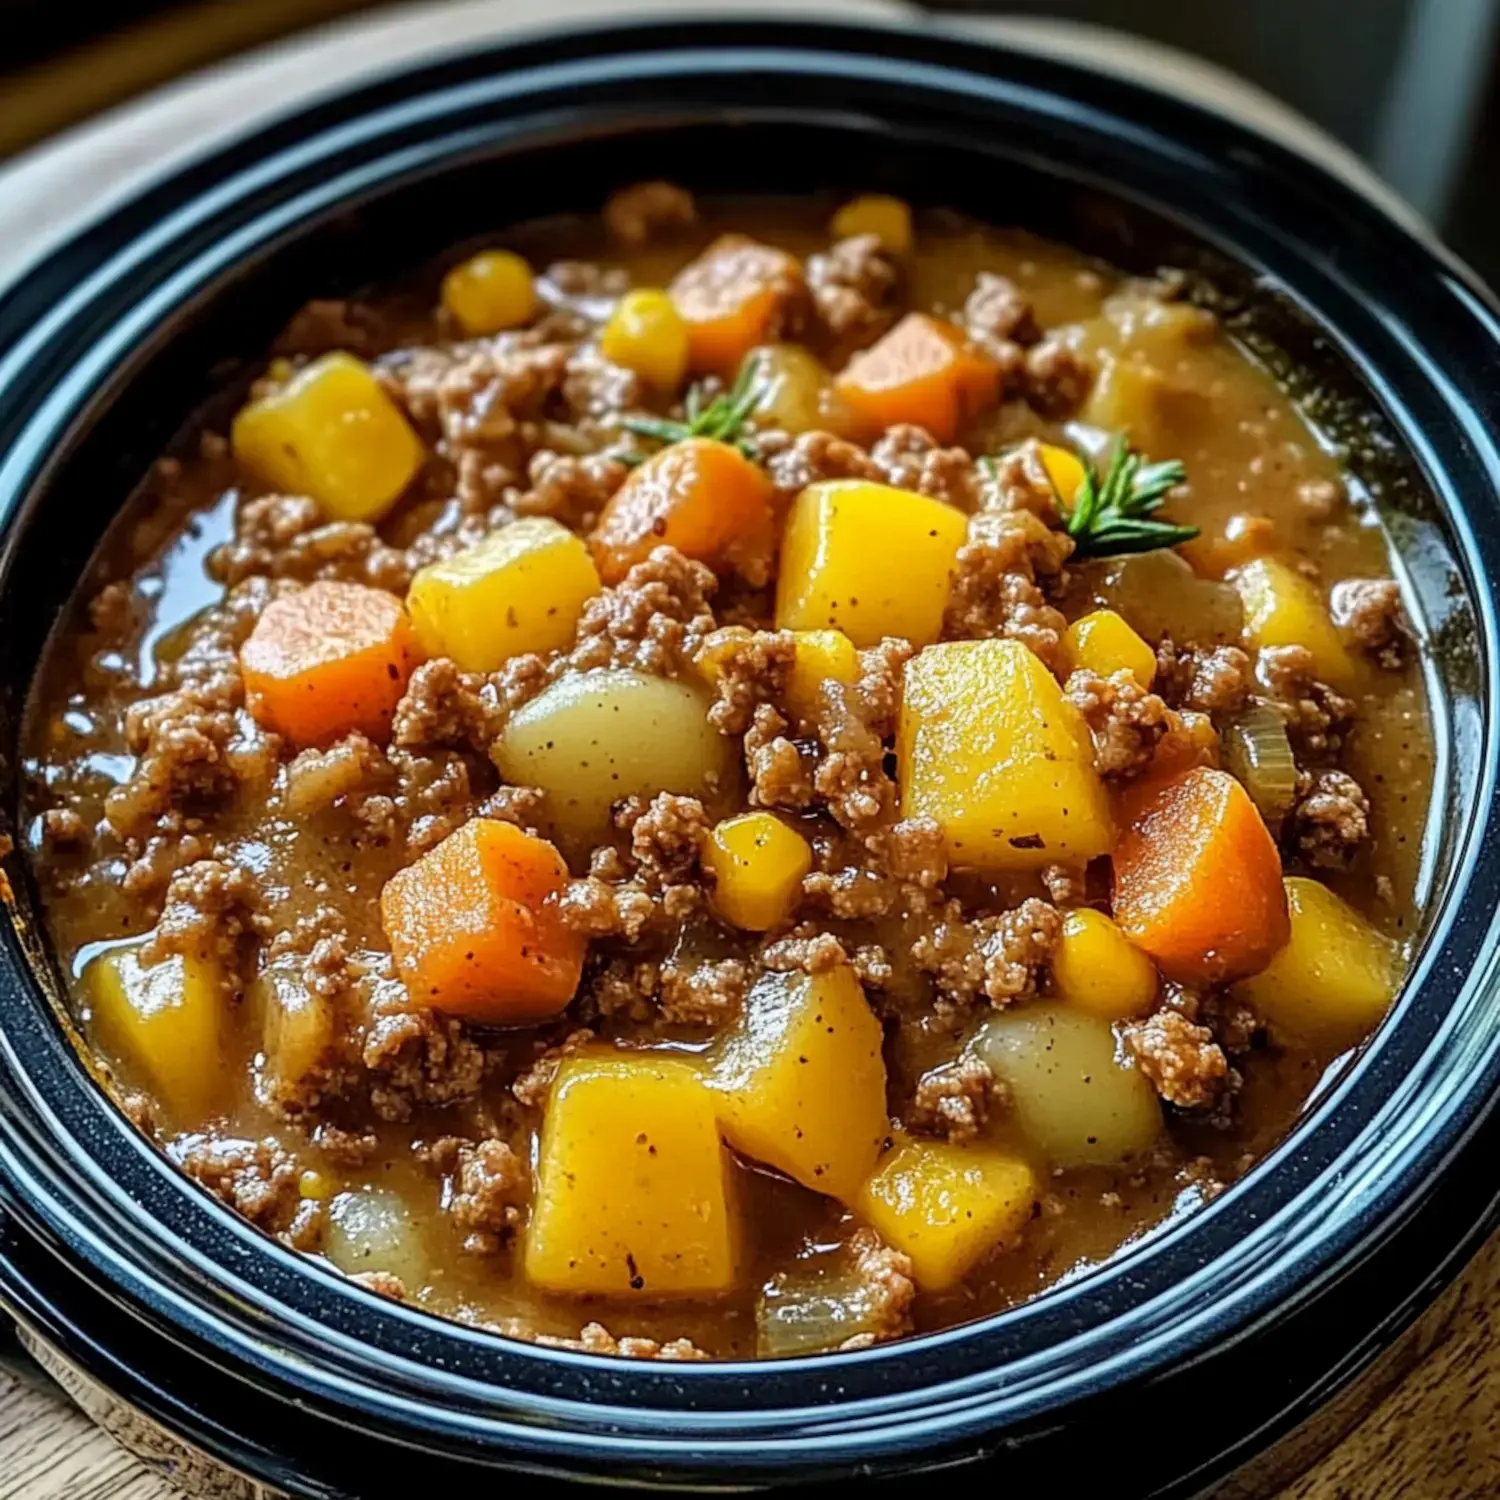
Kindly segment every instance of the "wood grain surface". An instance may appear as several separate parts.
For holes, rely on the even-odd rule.
[[[0,170],[0,283],[48,245],[86,204],[101,212],[147,178],[199,152],[209,140],[295,106],[358,75],[483,37],[539,24],[661,10],[746,9],[746,5],[705,0],[466,0],[437,7],[404,7],[315,33],[180,83],[68,133]],[[1422,1360],[1336,1448],[1282,1493],[1278,1500],[1468,1500],[1500,1495],[1500,1240],[1484,1250],[1450,1297],[1450,1317]],[[166,1500],[180,1493],[99,1431],[55,1389],[0,1371],[0,1500]],[[1178,89],[1231,106],[1384,197],[1353,158],[1248,86],[1143,43],[1044,23],[1009,21],[989,23],[1019,45],[1093,56],[1100,66],[1122,66]],[[892,0],[819,0],[819,10],[880,16],[912,13]],[[780,9],[808,15],[808,0],[758,0],[757,13]]]

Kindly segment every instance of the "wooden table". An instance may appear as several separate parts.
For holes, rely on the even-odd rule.
[[[327,28],[179,83],[57,138],[0,171],[0,281],[47,245],[86,203],[101,211],[144,179],[200,151],[206,140],[292,107],[359,74],[512,29],[642,11],[735,9],[714,0],[465,0],[438,8],[408,6]],[[1416,1367],[1328,1456],[1282,1493],[1280,1500],[1464,1500],[1500,1494],[1500,1247],[1498,1240],[1483,1252],[1448,1298],[1446,1329]],[[179,1493],[100,1432],[55,1390],[0,1372],[0,1500],[164,1500]],[[1025,46],[1093,56],[1101,67],[1124,67],[1251,116],[1260,127],[1316,154],[1390,204],[1389,196],[1352,157],[1252,87],[1147,44],[1050,23],[1009,20],[979,23]],[[894,0],[816,0],[820,10],[877,16],[910,13]],[[783,9],[806,17],[808,0],[757,0],[757,15]]]

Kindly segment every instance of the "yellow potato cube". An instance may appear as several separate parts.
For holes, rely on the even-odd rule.
[[[922,1291],[942,1291],[957,1285],[970,1270],[999,1245],[1015,1238],[1029,1220],[1039,1192],[1032,1168],[1021,1159],[984,1145],[960,1145],[910,1138],[899,1140],[863,1187],[855,1209],[889,1246],[911,1257],[914,1279]]]
[[[1074,667],[1093,671],[1106,678],[1121,670],[1129,670],[1143,689],[1150,689],[1154,680],[1157,665],[1154,651],[1124,619],[1113,610],[1101,609],[1084,616],[1071,624],[1065,636]]]
[[[882,1029],[851,970],[842,964],[812,977],[804,973],[767,973],[752,987],[739,1020],[723,1035],[708,1083],[718,1093],[720,1122],[727,1141],[745,1155],[777,1168],[809,1188],[850,1203],[871,1169],[888,1127]]]
[[[1306,877],[1287,877],[1285,881],[1291,928],[1289,941],[1263,971],[1235,986],[1235,994],[1251,1006],[1275,1034],[1300,1044],[1340,1051],[1361,1041],[1381,1021],[1397,989],[1400,970],[1400,948],[1322,883]]]
[[[259,481],[277,491],[311,496],[333,520],[373,522],[380,519],[402,494],[424,461],[425,451],[415,432],[365,364],[346,353],[330,353],[309,364],[282,388],[241,408],[231,426],[231,444],[237,462]]]
[[[702,860],[716,882],[712,896],[713,907],[725,920],[742,929],[759,932],[775,927],[787,917],[798,897],[801,881],[811,868],[813,854],[805,838],[769,812],[751,812],[717,824]]]
[[[815,720],[819,704],[819,692],[822,682],[831,680],[850,685],[858,680],[860,668],[857,651],[848,637],[838,630],[796,631],[793,665],[786,696],[787,705],[804,720]]]
[[[554,520],[531,516],[511,523],[451,558],[429,564],[413,577],[406,605],[422,649],[430,656],[449,656],[466,672],[492,672],[510,657],[530,652],[544,653],[571,644],[584,603],[602,588],[591,554],[581,538]]]
[[[627,292],[616,304],[600,335],[600,351],[609,362],[633,371],[654,388],[665,393],[675,392],[685,378],[689,356],[689,329],[666,292],[657,289],[640,289]]]
[[[712,1099],[695,1065],[661,1053],[582,1051],[563,1062],[550,1095],[539,1150],[537,1193],[525,1246],[525,1272],[532,1284],[557,1293],[663,1298],[717,1294],[733,1289],[737,1266],[737,1232],[732,1163],[719,1138]]]
[[[776,628],[797,631],[840,629],[856,647],[871,647],[887,636],[905,637],[920,646],[937,640],[948,600],[955,558],[966,537],[966,518],[956,508],[920,494],[862,480],[836,480],[814,484],[803,490],[791,509],[783,534],[776,606]]]
[[[904,254],[911,249],[913,241],[912,212],[906,201],[889,195],[871,194],[857,197],[843,206],[834,214],[830,223],[830,231],[835,239],[874,233],[885,250],[894,254]]]
[[[1132,444],[1154,458],[1169,456],[1191,444],[1216,418],[1213,399],[1204,391],[1178,381],[1151,364],[1107,354],[1100,359],[1100,372],[1081,414],[1082,421],[1091,426],[1126,435]]]
[[[1037,868],[1053,863],[1079,865],[1112,849],[1114,833],[1108,796],[1094,766],[1092,743],[1085,723],[1040,660],[1024,645],[1006,639],[946,643],[928,648],[907,663],[897,739],[898,772],[903,816],[933,818],[942,826],[953,865],[990,872]]]
[[[531,319],[538,306],[531,270],[525,259],[511,251],[496,250],[479,253],[449,271],[441,285],[441,302],[465,334],[472,336],[491,334],[522,326]]]
[[[181,1128],[198,1128],[218,1104],[224,1083],[223,1033],[227,998],[219,969],[205,958],[175,954],[147,967],[140,961],[140,943],[111,948],[91,961],[83,974],[90,1035],[102,1049],[152,1092]]]
[[[1082,908],[1068,911],[1063,918],[1062,935],[1051,962],[1054,994],[1069,1007],[1112,1021],[1143,1014],[1150,1008],[1159,987],[1155,967],[1143,952],[1130,943],[1111,918],[1095,910]]]
[[[1244,605],[1246,634],[1256,648],[1302,645],[1312,654],[1316,676],[1334,687],[1348,688],[1357,684],[1359,669],[1336,629],[1320,589],[1314,582],[1281,561],[1264,557],[1255,559],[1236,571],[1233,580]]]
[[[1052,444],[1040,443],[1038,447],[1042,465],[1046,472],[1058,497],[1066,508],[1071,508],[1085,477],[1085,467],[1083,461],[1071,451]]]

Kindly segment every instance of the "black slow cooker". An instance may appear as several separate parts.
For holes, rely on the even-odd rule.
[[[1465,271],[1336,176],[1204,109],[1083,67],[926,32],[813,24],[677,21],[474,49],[343,93],[210,154],[85,228],[0,297],[0,758],[6,810],[18,808],[18,722],[47,636],[111,516],[206,390],[225,387],[308,296],[345,294],[472,234],[552,211],[593,208],[618,183],[665,175],[707,192],[877,189],[1030,227],[1140,271],[1179,265],[1247,343],[1302,388],[1377,502],[1428,645],[1441,773],[1426,862],[1422,950],[1403,998],[1373,1041],[1322,1088],[1291,1138],[1224,1196],[1097,1269],[1004,1316],[858,1353],[758,1364],[625,1362],[516,1343],[381,1300],[259,1234],[177,1172],[113,1107],[73,1049],[62,984],[37,922],[24,859],[5,862],[15,891],[0,929],[0,1298],[78,1379],[256,1481],[302,1496],[428,1493],[495,1470],[553,1479],[728,1490],[816,1480],[850,1486],[958,1466],[1062,1495],[1102,1480],[1118,1495],[1198,1494],[1295,1429],[1397,1339],[1497,1221],[1500,839],[1495,838],[1496,580],[1500,565],[1500,309]]]

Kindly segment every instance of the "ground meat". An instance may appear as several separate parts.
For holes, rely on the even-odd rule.
[[[893,302],[898,276],[895,263],[883,250],[878,235],[862,234],[836,241],[829,250],[808,257],[805,272],[818,316],[834,337],[857,344],[868,342],[889,324],[895,313]]]
[[[924,428],[911,424],[896,424],[886,430],[870,452],[870,458],[880,476],[888,483],[898,488],[917,491],[969,511],[977,504],[978,476],[974,461],[965,449],[958,447],[943,448]]]
[[[291,1232],[304,1208],[299,1188],[300,1171],[294,1157],[273,1142],[214,1137],[190,1136],[168,1149],[179,1166],[197,1182],[257,1226],[281,1237]]]
[[[577,1339],[562,1338],[552,1335],[536,1334],[531,1340],[541,1346],[626,1358],[670,1361],[699,1361],[711,1357],[683,1337],[663,1343],[644,1337],[614,1338],[603,1325],[593,1322],[584,1326]]]
[[[1297,499],[1305,514],[1313,521],[1326,521],[1332,519],[1342,506],[1345,499],[1343,485],[1336,479],[1310,479],[1299,484],[1295,492]]]
[[[1231,715],[1243,708],[1254,686],[1254,674],[1249,656],[1238,647],[1223,645],[1207,648],[1191,644],[1178,647],[1168,637],[1158,646],[1155,689],[1171,706],[1205,713]]]
[[[375,1294],[397,1302],[405,1301],[409,1295],[407,1287],[401,1278],[387,1271],[374,1270],[349,1273],[348,1280]]]
[[[948,639],[1009,638],[1027,645],[1058,677],[1065,674],[1071,661],[1064,642],[1068,623],[1033,580],[1034,569],[1023,532],[1001,513],[982,513],[971,519],[969,539],[958,551],[943,632]]]
[[[367,789],[372,790],[390,780],[390,768],[381,750],[362,734],[355,732],[324,750],[310,748],[299,753],[286,769],[284,798],[287,812],[296,817],[307,817],[331,807],[340,800]]]
[[[1054,905],[1063,908],[1080,907],[1088,904],[1086,871],[1059,864],[1049,864],[1042,869],[1041,878]]]
[[[794,436],[777,429],[758,435],[757,444],[768,472],[781,498],[788,502],[810,484],[830,479],[850,478],[881,479],[883,474],[863,447],[824,431],[805,432]]]
[[[463,673],[449,657],[436,657],[417,667],[394,714],[391,738],[394,745],[407,749],[454,748],[485,755],[512,713],[541,691],[547,680],[546,665],[540,657],[528,653],[510,659],[494,673]]]
[[[580,1028],[570,1033],[561,1044],[546,1048],[525,1072],[520,1075],[511,1086],[512,1095],[523,1107],[534,1110],[544,1110],[550,1090],[562,1061],[595,1039],[595,1032],[586,1028]]]
[[[580,617],[571,666],[580,671],[603,667],[624,667],[665,676],[686,676],[696,655],[717,625],[708,602],[717,585],[711,570],[665,545],[654,549],[647,560],[631,568],[621,583],[588,600]]]
[[[41,832],[47,847],[53,851],[78,849],[88,844],[92,836],[90,825],[77,811],[66,807],[54,807],[44,811],[41,817]]]
[[[629,820],[632,856],[642,874],[648,879],[663,886],[686,883],[702,876],[700,861],[712,830],[712,823],[698,798],[662,792],[641,812]]]
[[[314,1134],[314,1143],[335,1164],[349,1168],[363,1167],[376,1155],[380,1144],[379,1139],[373,1131],[352,1131],[324,1122],[318,1126]]]
[[[661,1019],[670,1024],[721,1027],[731,1022],[739,1015],[751,978],[750,968],[743,960],[732,958],[714,961],[693,960],[681,965],[670,962],[662,966],[659,976],[659,998]]]
[[[529,488],[513,497],[512,506],[517,516],[546,516],[581,532],[590,531],[605,505],[623,483],[629,472],[628,467],[614,455],[603,453],[580,456],[543,449],[532,455],[528,465]]]
[[[604,356],[596,344],[588,344],[576,349],[568,358],[562,390],[562,397],[570,419],[582,426],[640,406],[645,393],[645,381],[634,371],[613,363]]]
[[[417,1105],[442,1106],[474,1098],[478,1091],[484,1067],[483,1051],[466,1033],[461,1022],[422,1008],[403,1007],[394,998],[385,1006],[378,1006],[362,1047],[362,1062],[369,1075],[370,1104],[383,1120],[406,1121]]]
[[[1129,669],[1119,671],[1106,678],[1090,670],[1075,670],[1068,678],[1065,695],[1086,721],[1093,739],[1095,766],[1101,775],[1123,780],[1138,774],[1150,762],[1157,743],[1170,726],[1173,716],[1160,697],[1143,689]]]
[[[1145,1020],[1127,1023],[1123,1030],[1125,1042],[1134,1054],[1142,1072],[1163,1099],[1182,1109],[1205,1109],[1214,1104],[1230,1073],[1225,1053],[1208,1027],[1196,1024],[1178,1010],[1164,1007]]]
[[[849,955],[836,935],[813,924],[801,924],[785,937],[767,943],[761,953],[761,960],[765,967],[776,972],[801,972],[814,975],[826,972],[849,961]]]
[[[415,565],[412,556],[383,542],[373,526],[360,522],[326,520],[319,504],[306,496],[266,495],[245,502],[236,513],[234,538],[210,552],[206,568],[214,579],[230,587],[252,577],[283,578],[306,582],[322,579],[365,583],[399,593],[405,592]]]
[[[813,756],[787,736],[789,725],[785,717],[771,704],[762,704],[757,707],[744,739],[744,759],[750,782],[749,802],[754,806],[799,810],[807,808],[815,800]]]
[[[171,878],[161,916],[142,950],[142,960],[150,965],[178,953],[213,959],[230,976],[238,970],[244,940],[265,936],[270,922],[261,911],[262,899],[258,884],[249,870],[214,859],[201,859],[186,867]]]
[[[975,286],[966,299],[962,311],[963,322],[972,338],[988,351],[1000,353],[1003,362],[1008,361],[1013,346],[1033,344],[1041,336],[1031,304],[1015,283],[1002,275],[981,271],[977,276]]]
[[[481,802],[475,810],[475,816],[510,823],[528,832],[536,832],[542,825],[547,795],[540,788],[506,785],[498,788]]]
[[[440,452],[452,458],[468,448],[493,448],[515,438],[520,421],[540,419],[550,398],[560,393],[573,349],[569,343],[536,344],[524,334],[507,334],[495,338],[452,345],[408,348],[378,364],[377,377],[421,430],[434,440]]]
[[[637,248],[646,244],[658,231],[693,224],[697,216],[693,196],[687,190],[665,181],[646,181],[615,191],[606,202],[603,211],[604,224],[611,237],[626,246]]]
[[[390,322],[379,310],[357,300],[324,298],[311,300],[296,313],[276,341],[275,352],[284,355],[317,355],[338,350],[368,357],[379,352],[391,338]]]
[[[900,883],[928,891],[936,890],[949,873],[946,840],[941,825],[931,818],[913,817],[901,820],[867,837],[865,845],[872,861],[879,870]]]
[[[1300,761],[1335,758],[1355,717],[1355,704],[1327,684],[1315,679],[1313,655],[1302,645],[1261,648],[1257,660],[1257,674],[1273,695],[1271,700],[1286,722],[1288,734]]]
[[[949,1022],[983,993],[997,1008],[1037,991],[1040,974],[1051,958],[1061,933],[1061,917],[1052,905],[1033,896],[1006,913],[970,918],[956,899],[936,902],[926,911],[912,941],[911,956],[918,970],[931,976],[936,992],[935,1008],[939,1018]]]
[[[830,814],[843,828],[868,833],[890,821],[895,803],[895,788],[885,766],[886,743],[894,734],[903,668],[913,649],[905,640],[890,638],[860,654],[861,677],[852,685],[829,681],[821,689],[816,728],[824,752],[813,775],[814,791],[826,801]]]
[[[905,1119],[906,1128],[914,1131],[943,1136],[956,1143],[973,1139],[985,1123],[995,1082],[994,1076],[988,1065],[977,1057],[962,1056],[924,1073],[919,1081]]]
[[[502,1140],[490,1139],[473,1142],[450,1136],[439,1139],[423,1153],[425,1160],[445,1179],[441,1205],[464,1235],[463,1248],[472,1254],[494,1254],[512,1237],[521,1220],[530,1192],[530,1170],[527,1162]]]
[[[1094,379],[1094,367],[1090,361],[1061,337],[1049,336],[1027,350],[1023,381],[1027,401],[1041,413],[1055,419],[1071,415],[1087,396]]]
[[[1325,769],[1300,773],[1297,799],[1288,818],[1287,839],[1308,864],[1316,868],[1347,868],[1370,835],[1370,802],[1357,781],[1342,770]]]
[[[1029,513],[1060,537],[1066,537],[1060,530],[1061,522],[1055,488],[1043,462],[1040,445],[1036,439],[1029,439],[981,465],[979,507],[986,511]]]
[[[659,916],[659,904],[655,896],[640,883],[631,881],[615,883],[591,875],[570,882],[559,902],[559,912],[564,922],[574,931],[591,938],[620,938],[629,943],[637,942]]]
[[[862,1321],[870,1322],[871,1328],[844,1341],[839,1347],[841,1352],[850,1352],[905,1335],[913,1329],[912,1310],[916,1294],[910,1257],[885,1245],[874,1231],[863,1227],[852,1236],[846,1250],[858,1285],[857,1302]]]
[[[795,659],[795,640],[790,631],[751,631],[741,627],[728,627],[714,631],[705,642],[698,659],[700,668],[709,668],[717,699],[709,711],[709,720],[722,735],[743,735],[752,723],[758,706],[769,703],[779,707],[785,697]]]
[[[1335,623],[1349,631],[1359,646],[1387,670],[1399,670],[1404,664],[1411,638],[1398,583],[1391,579],[1347,579],[1335,584],[1330,597],[1330,610]]]

